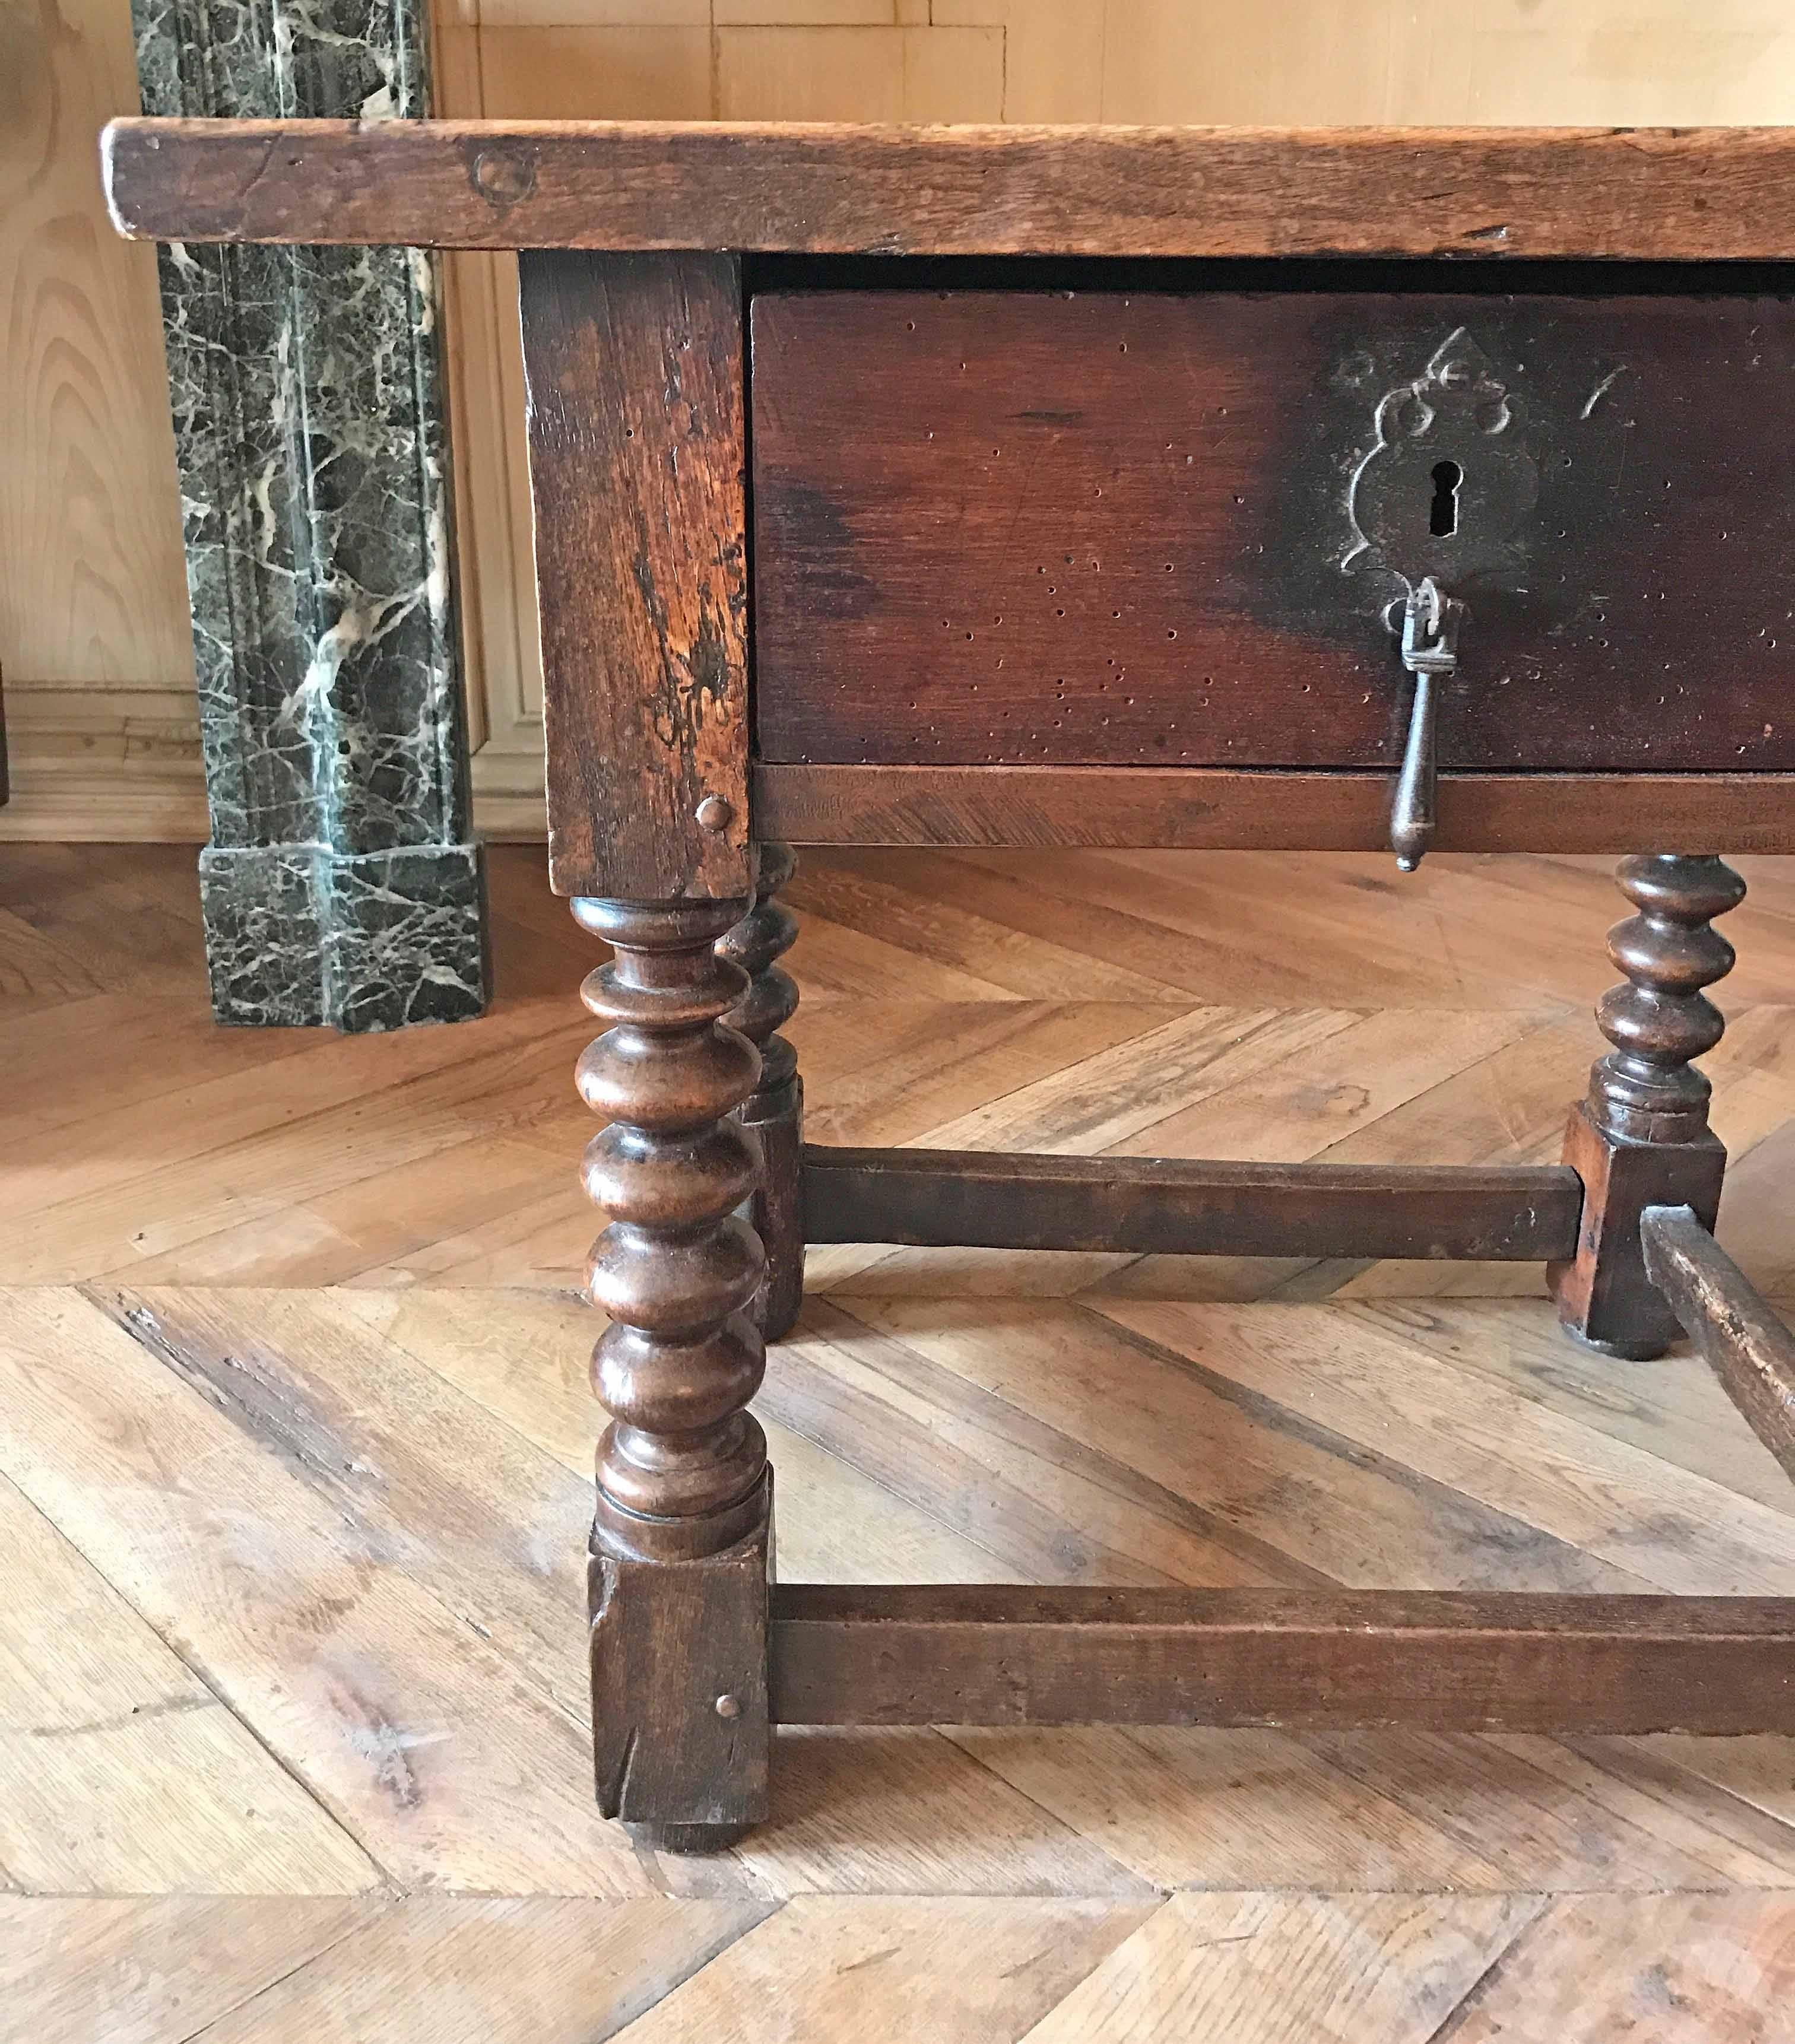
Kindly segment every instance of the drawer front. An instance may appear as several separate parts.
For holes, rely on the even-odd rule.
[[[1187,295],[845,290],[759,295],[751,310],[755,744],[768,762],[1380,766],[1399,758],[1408,689],[1393,628],[1408,588],[1428,574],[1466,605],[1457,670],[1441,697],[1439,758],[1447,767],[1595,771],[1795,770],[1795,305],[1785,299],[1313,293]]]

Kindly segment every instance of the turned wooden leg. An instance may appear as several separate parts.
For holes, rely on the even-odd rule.
[[[1745,882],[1716,856],[1660,854],[1628,858],[1617,869],[1620,888],[1639,912],[1609,932],[1608,954],[1628,982],[1605,995],[1596,1012],[1600,1027],[1613,1048],[1593,1066],[1589,1095],[1572,1112],[1563,1157],[1583,1180],[1585,1197],[1577,1257],[1549,1272],[1565,1328],[1605,1352],[1639,1360],[1661,1354],[1681,1331],[1670,1307],[1645,1274],[1639,1217],[1647,1205],[1689,1206],[1708,1229],[1715,1225],[1726,1151],[1707,1127],[1710,1084],[1690,1061],[1712,1048],[1724,1034],[1724,1016],[1701,990],[1730,970],[1735,952],[1709,924],[1741,901]]]
[[[582,997],[609,1028],[582,1055],[577,1070],[582,1097],[609,1122],[585,1154],[586,1190],[612,1216],[590,1259],[588,1294],[612,1320],[593,1354],[594,1388],[612,1419],[597,1454],[597,1506],[589,1570],[596,1774],[601,1810],[644,1827],[652,1842],[674,1850],[714,1849],[764,1814],[767,1762],[767,1622],[771,1481],[762,1430],[744,1408],[763,1378],[763,1342],[748,1312],[765,1270],[760,1241],[738,1210],[759,1175],[759,1136],[734,1118],[760,1074],[755,1045],[721,1019],[743,1000],[748,976],[715,947],[748,905],[739,901],[649,906],[581,897],[572,906],[581,926],[611,943],[615,959],[587,978]]]
[[[777,962],[798,933],[795,917],[776,897],[795,870],[796,860],[789,845],[771,841],[755,845],[755,904],[749,913],[719,941],[718,951],[749,974],[749,992],[726,1019],[758,1047],[763,1062],[759,1085],[738,1111],[738,1120],[759,1132],[764,1168],[753,1199],[751,1218],[767,1255],[767,1274],[755,1302],[754,1312],[766,1339],[776,1340],[790,1331],[799,1313],[803,1297],[805,1231],[801,1203],[802,1093],[795,1050],[779,1032],[796,1010],[799,997],[794,980]]]

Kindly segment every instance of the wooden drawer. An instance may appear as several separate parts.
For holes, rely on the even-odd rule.
[[[1612,771],[1795,770],[1795,303],[1782,298],[1455,291],[767,291],[751,305],[755,740],[767,762],[1378,766],[1398,759],[1407,688],[1389,620],[1410,583],[1429,574],[1467,605],[1459,666],[1440,707],[1439,760],[1446,767]]]

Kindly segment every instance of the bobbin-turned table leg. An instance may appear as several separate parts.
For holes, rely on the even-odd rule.
[[[599,1447],[589,1580],[596,1773],[600,1809],[644,1828],[652,1843],[678,1851],[713,1849],[765,1814],[767,1757],[767,1628],[771,1481],[762,1429],[744,1409],[763,1375],[763,1342],[748,1312],[766,1267],[758,1235],[737,1211],[759,1178],[759,1138],[734,1116],[755,1089],[761,1064],[754,1044],[723,1020],[748,991],[748,975],[716,947],[749,905],[743,900],[648,905],[580,897],[572,905],[581,925],[613,944],[614,960],[588,976],[582,997],[609,1028],[583,1053],[577,1070],[582,1097],[609,1124],[587,1147],[585,1189],[612,1216],[589,1262],[588,1294],[612,1320],[593,1354],[593,1385],[612,1420]]]
[[[1608,953],[1628,982],[1605,994],[1597,1009],[1598,1024],[1613,1048],[1593,1066],[1588,1097],[1572,1110],[1563,1155],[1584,1181],[1585,1196],[1577,1256],[1549,1270],[1562,1325],[1580,1339],[1616,1356],[1642,1360],[1661,1354],[1681,1331],[1670,1305],[1645,1274],[1639,1216],[1647,1205],[1689,1206],[1707,1229],[1715,1225],[1726,1151],[1707,1126],[1710,1084],[1691,1061],[1715,1047],[1724,1031],[1724,1016],[1701,989],[1725,976],[1736,955],[1710,923],[1743,899],[1745,882],[1717,856],[1657,854],[1628,857],[1617,868],[1618,885],[1638,912],[1609,931]]]
[[[761,1136],[764,1168],[753,1199],[751,1219],[767,1254],[767,1271],[753,1306],[765,1339],[775,1341],[789,1331],[798,1316],[803,1297],[805,1232],[802,1206],[802,1093],[794,1048],[779,1032],[798,1006],[798,987],[778,962],[798,934],[796,920],[776,896],[793,875],[797,863],[790,845],[765,841],[755,846],[756,898],[751,912],[719,941],[717,950],[750,975],[748,993],[727,1019],[760,1051],[762,1074],[754,1091],[737,1112],[737,1118]]]

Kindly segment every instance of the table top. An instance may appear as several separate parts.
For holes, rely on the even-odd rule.
[[[125,120],[110,124],[101,144],[109,202],[121,232],[150,239],[497,248],[709,249],[828,254],[1454,256],[1709,260],[1795,259],[1795,129],[1240,129],[598,122]]]

